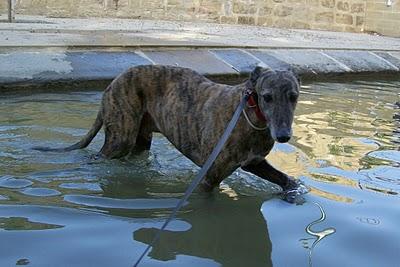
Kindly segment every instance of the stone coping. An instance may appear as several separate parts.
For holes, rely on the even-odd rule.
[[[390,74],[400,78],[400,52],[347,50],[299,49],[248,49],[222,48],[180,49],[171,49],[153,50],[149,49],[130,51],[54,51],[47,49],[43,50],[17,51],[0,52],[0,91],[5,91],[21,88],[49,88],[53,87],[62,88],[79,89],[88,82],[110,81],[127,68],[134,66],[148,64],[160,64],[187,67],[216,80],[234,83],[246,76],[257,64],[274,69],[286,69],[291,68],[298,72],[301,77],[313,79],[340,77],[346,75],[371,74]]]

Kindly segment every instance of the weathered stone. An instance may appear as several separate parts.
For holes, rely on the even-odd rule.
[[[352,15],[337,13],[335,19],[336,23],[341,24],[352,25],[353,23],[353,19]]]
[[[365,12],[365,7],[363,3],[359,3],[357,4],[352,4],[351,7],[351,12],[354,13],[360,13]]]
[[[356,19],[356,26],[363,26],[365,21],[363,16],[357,16]]]
[[[316,14],[315,21],[317,22],[332,23],[334,19],[334,15],[333,12],[324,12]]]
[[[16,0],[16,8],[18,14],[43,15],[50,17],[115,17],[119,18],[196,21],[226,23],[240,23],[254,25],[271,25],[289,27],[334,30],[344,30],[351,25],[350,29],[372,31],[396,36],[400,36],[400,28],[397,24],[400,20],[400,6],[396,0],[391,8],[386,7],[385,1],[361,0],[217,0],[103,0],[75,0],[71,1],[49,0]],[[0,1],[0,13],[6,13],[7,1]],[[336,13],[339,14],[335,21]]]
[[[319,0],[306,0],[306,4],[310,6],[318,7],[319,5]]]
[[[235,16],[220,16],[219,21],[220,23],[227,24],[237,24],[238,20],[239,19]]]
[[[339,1],[337,4],[337,9],[341,11],[349,11],[349,3],[344,1]]]
[[[301,29],[311,29],[311,27],[310,23],[299,21],[293,21],[290,26],[294,28]]]
[[[238,19],[238,23],[240,24],[244,24],[255,25],[255,19],[254,17],[246,16],[239,16]]]
[[[273,9],[272,8],[268,6],[264,6],[264,7],[259,8],[259,13],[258,11],[259,16],[271,15],[269,14],[271,14]]]
[[[325,51],[324,53],[330,56],[348,67],[353,71],[357,72],[380,71],[391,71],[395,70],[394,66],[383,59],[374,55],[367,51],[342,51],[338,50],[336,51]]]
[[[223,3],[222,2],[221,11],[222,15],[227,16],[232,16],[233,12],[233,9],[231,1],[227,1]]]
[[[274,27],[289,28],[291,24],[291,20],[283,18],[279,18],[275,20],[273,24]]]
[[[335,7],[335,0],[321,0],[321,5],[324,7],[331,8]]]
[[[342,25],[330,24],[324,23],[320,23],[322,24],[315,24],[314,23],[313,28],[320,30],[335,31],[340,32],[344,31],[344,26]]]
[[[397,52],[398,56],[397,58],[396,56],[396,52],[389,52],[391,53],[383,52],[372,52],[375,54],[389,62],[395,66],[400,69],[400,53],[398,53]]]
[[[349,32],[356,32],[357,31],[356,27],[352,26],[345,26],[344,29],[344,31]]]
[[[144,54],[154,62],[157,64],[168,65],[173,65],[177,66],[190,68],[195,70],[203,74],[212,74],[237,73],[228,65],[215,57],[215,55],[205,50],[182,50],[174,51],[145,51]]]
[[[283,61],[276,57],[270,54],[268,50],[248,50],[251,54],[268,66],[273,69],[289,69],[290,67],[290,65],[284,61]]]
[[[233,5],[233,12],[237,14],[255,14],[257,9],[255,5],[253,4],[251,5],[239,2],[235,2]]]
[[[296,5],[302,4],[302,5],[306,4],[306,0],[287,0],[287,3],[290,4],[296,4],[294,5],[298,4]]]
[[[252,71],[255,67],[261,63],[261,60],[259,60],[249,54],[237,49],[219,49],[217,50],[211,50],[212,53],[216,54],[218,58],[229,64],[231,66],[236,70],[242,73],[247,73]]]
[[[269,16],[264,16],[262,17],[258,17],[257,20],[257,25],[264,26],[269,26],[273,25],[273,19]]]
[[[293,49],[289,50],[281,49],[277,49],[268,51],[268,55],[269,54],[281,60],[294,67],[298,72],[303,73],[311,72],[316,73],[342,73],[348,70],[335,61],[319,51],[315,50],[303,50]]]
[[[279,17],[286,17],[292,14],[293,8],[288,6],[278,6],[274,11],[274,15],[278,16]]]

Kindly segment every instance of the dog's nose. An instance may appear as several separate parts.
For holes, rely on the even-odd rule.
[[[280,143],[285,143],[289,141],[291,137],[289,136],[283,135],[285,136],[277,136],[277,141]]]

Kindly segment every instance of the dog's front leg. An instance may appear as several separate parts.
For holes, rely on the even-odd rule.
[[[261,161],[261,162],[253,164],[249,164],[245,166],[242,166],[242,169],[246,171],[254,174],[258,176],[263,179],[265,179],[282,187],[283,190],[285,191],[294,189],[298,187],[298,183],[294,179],[282,172],[276,169],[272,166],[265,160]]]

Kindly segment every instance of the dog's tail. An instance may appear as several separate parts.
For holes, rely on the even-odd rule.
[[[91,142],[101,128],[103,124],[103,118],[101,110],[100,110],[97,115],[96,119],[92,127],[86,135],[78,142],[70,146],[62,148],[38,147],[33,147],[32,149],[40,151],[46,151],[63,152],[70,151],[87,147]]]

